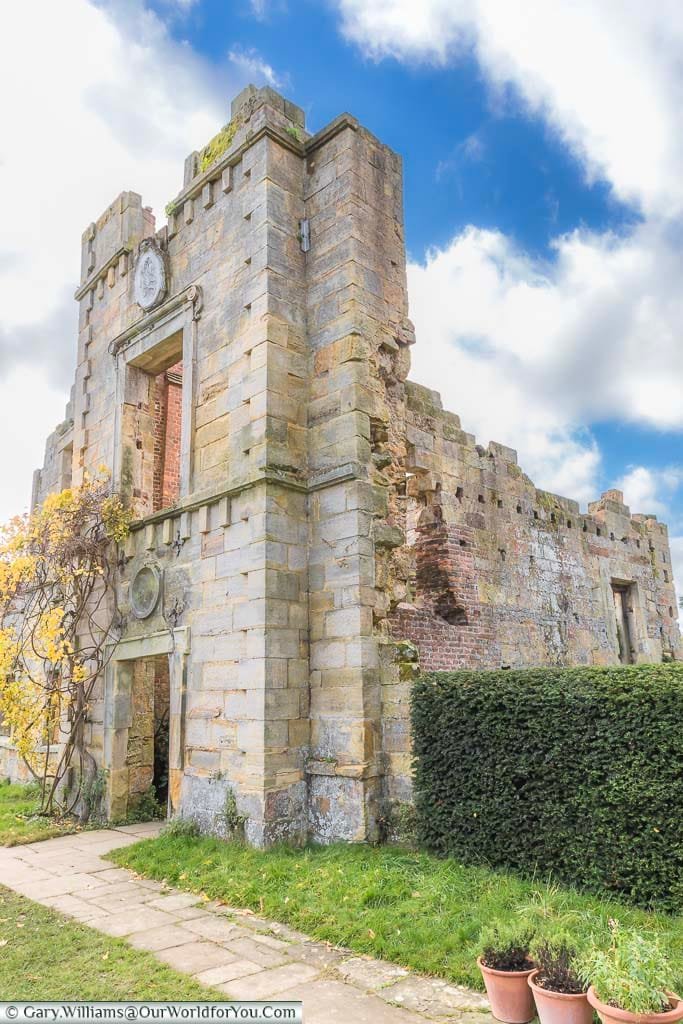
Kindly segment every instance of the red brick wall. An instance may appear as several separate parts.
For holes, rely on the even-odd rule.
[[[391,630],[396,639],[409,638],[419,649],[421,666],[426,670],[443,670],[464,667],[486,667],[496,662],[495,635],[490,610],[479,602],[475,556],[476,536],[474,530],[466,526],[456,526],[444,524],[440,505],[424,509],[417,524],[414,548],[415,570],[411,585],[415,602],[400,605],[392,615]]]
[[[153,512],[172,506],[178,500],[180,488],[180,455],[182,412],[182,361],[157,376],[154,382],[154,467]]]

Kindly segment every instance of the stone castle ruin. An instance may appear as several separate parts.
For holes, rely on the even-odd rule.
[[[83,234],[77,369],[67,418],[48,441],[44,468],[36,473],[33,503],[106,465],[137,518],[119,557],[118,598],[125,622],[88,723],[90,747],[106,773],[108,813],[120,818],[153,783],[173,813],[220,832],[240,820],[251,843],[374,839],[391,805],[410,798],[409,693],[418,658],[422,668],[480,668],[660,661],[681,655],[667,529],[652,516],[630,514],[619,491],[608,491],[583,514],[576,502],[536,489],[507,446],[479,446],[433,392],[407,380],[414,334],[408,315],[400,158],[346,113],[311,137],[300,109],[270,89],[249,87],[233,101],[231,122],[202,150],[186,158],[183,189],[167,209],[168,224],[160,229],[137,193],[124,191]],[[12,745],[4,738],[0,764],[12,771]]]

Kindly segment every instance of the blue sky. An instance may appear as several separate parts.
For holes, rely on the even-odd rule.
[[[220,67],[227,53],[268,66],[278,87],[306,110],[309,130],[316,131],[346,108],[404,157],[406,241],[409,257],[419,263],[431,247],[444,248],[469,225],[499,231],[536,260],[553,263],[558,256],[552,240],[577,228],[628,235],[644,217],[638,203],[623,201],[606,176],[587,177],[585,164],[547,119],[529,112],[513,83],[493,95],[491,81],[470,49],[443,64],[391,56],[370,56],[340,31],[339,11],[335,6],[309,2],[232,5],[216,0],[202,0],[169,16],[168,2],[157,0],[153,7],[179,42],[183,40]],[[611,486],[636,466],[662,472],[681,463],[681,433],[623,419],[597,417],[577,425],[593,438],[602,456],[594,479],[600,487]],[[683,518],[683,495],[677,487],[668,487],[665,501],[674,519]],[[429,337],[420,336],[419,345],[429,346]]]
[[[582,223],[600,230],[625,227],[638,215],[611,195],[610,184],[602,180],[587,186],[582,166],[541,119],[526,116],[514,95],[502,104],[495,102],[475,59],[467,53],[452,66],[436,68],[413,62],[407,65],[393,59],[378,61],[368,58],[339,32],[339,17],[333,7],[318,3],[264,4],[260,17],[249,4],[227,4],[222,0],[204,0],[170,14],[166,0],[150,3],[178,41],[186,41],[220,68],[229,53],[269,65],[276,77],[278,89],[306,109],[308,129],[316,132],[343,110],[348,110],[403,157],[405,178],[405,217],[409,254],[420,259],[427,247],[445,244],[468,223],[504,230],[531,251],[550,258],[549,239]]]
[[[621,483],[634,511],[655,512],[669,521],[677,555],[683,560],[683,347],[681,343],[683,258],[683,131],[683,9],[672,0],[644,7],[629,0],[420,0],[243,0],[62,0],[58,15],[38,0],[26,0],[0,43],[0,84],[18,98],[0,122],[0,176],[7,195],[22,191],[31,202],[12,204],[0,243],[0,439],[12,442],[0,503],[3,517],[26,502],[31,468],[41,462],[42,437],[61,416],[74,361],[75,311],[71,296],[77,277],[80,232],[122,188],[135,188],[159,212],[181,185],[182,159],[228,119],[230,97],[248,81],[273,85],[305,109],[309,130],[315,131],[347,109],[403,156],[411,312],[418,331],[412,377],[442,391],[444,402],[483,443],[492,438],[519,447],[521,462],[539,485],[586,501]],[[31,168],[16,158],[31,146],[36,120],[44,126],[43,151],[53,153],[47,190],[43,167]],[[30,407],[20,397],[28,386],[34,395]],[[38,6],[42,31],[34,32]],[[65,45],[51,45],[56,32]]]

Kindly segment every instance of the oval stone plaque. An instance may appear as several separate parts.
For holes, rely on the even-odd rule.
[[[148,310],[162,300],[166,292],[166,272],[162,253],[152,244],[143,242],[141,246],[135,269],[134,282],[135,300],[144,310]]]
[[[131,584],[131,605],[133,613],[139,620],[149,617],[155,609],[159,599],[161,587],[161,575],[159,570],[156,566],[148,565],[141,568],[136,574]]]

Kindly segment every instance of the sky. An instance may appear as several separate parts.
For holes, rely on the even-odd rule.
[[[436,0],[111,0],[25,0],[4,10],[0,49],[0,182],[3,198],[0,232],[0,521],[28,507],[33,469],[41,464],[45,437],[62,418],[75,364],[77,287],[82,230],[124,189],[138,190],[164,223],[163,207],[181,188],[184,156],[203,145],[229,117],[230,100],[246,83],[270,84],[304,108],[311,132],[348,110],[403,157],[410,308],[417,332],[411,378],[441,391],[444,403],[483,444],[492,439],[512,445],[537,485],[587,503],[609,487],[621,487],[633,512],[654,513],[668,522],[679,581],[683,579],[683,77],[683,4],[675,0]]]

